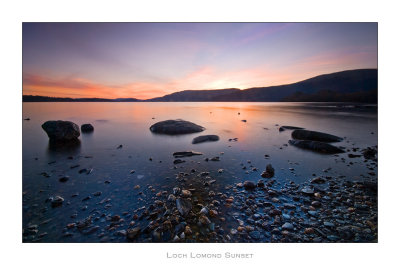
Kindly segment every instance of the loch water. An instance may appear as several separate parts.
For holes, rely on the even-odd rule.
[[[224,193],[240,182],[247,180],[258,182],[267,164],[271,164],[275,170],[275,187],[281,189],[288,183],[303,185],[315,176],[328,174],[332,177],[344,177],[349,181],[363,180],[372,170],[364,164],[364,158],[348,158],[355,147],[358,153],[365,148],[378,145],[377,105],[342,103],[276,103],[226,102],[134,102],[130,103],[76,102],[46,102],[42,103],[23,103],[23,117],[31,120],[22,120],[23,136],[23,167],[22,174],[24,242],[127,242],[124,232],[129,228],[132,216],[147,208],[163,195],[165,199],[176,186],[195,189],[192,194],[204,204],[209,203],[209,192]],[[327,155],[301,149],[290,145],[291,130],[279,131],[279,127],[284,125],[294,126],[333,134],[344,138],[342,142],[333,144],[348,150],[341,155]],[[87,134],[81,133],[79,144],[67,147],[52,147],[41,125],[48,120],[68,120],[80,125],[90,122],[94,127],[94,132]],[[204,132],[172,136],[152,133],[149,129],[152,124],[169,119],[183,119],[205,127]],[[227,232],[238,226],[235,219],[246,219],[235,207],[226,208],[221,204],[218,217],[226,221],[215,224]],[[68,224],[83,220],[92,214],[92,230],[80,231],[66,228]],[[173,152],[189,150],[200,152],[204,155],[182,158],[186,162],[174,165]],[[220,137],[219,141],[191,144],[194,137],[213,133]],[[195,180],[201,172],[209,172],[209,177],[216,181],[208,186],[203,186],[204,181]],[[53,208],[48,201],[49,197],[61,196],[65,199],[62,206]],[[110,218],[117,215],[124,219],[115,228],[110,229]],[[134,226],[145,227],[151,221],[147,218],[134,219]],[[176,180],[180,172],[193,175],[184,182]],[[142,234],[137,241],[151,242],[154,236]],[[255,240],[261,242],[270,240],[267,231]],[[68,176],[69,180],[65,182],[58,181],[62,176]],[[90,174],[78,172],[84,168],[91,170]],[[220,161],[204,161],[218,156]],[[286,202],[294,202],[288,197]]]

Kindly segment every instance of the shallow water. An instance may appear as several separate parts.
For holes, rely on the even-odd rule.
[[[23,228],[34,224],[39,225],[38,234],[45,233],[39,240],[43,242],[96,242],[103,236],[106,218],[98,218],[99,231],[90,234],[74,233],[65,238],[65,226],[69,223],[86,218],[89,214],[98,211],[107,215],[118,215],[130,217],[132,210],[145,206],[153,200],[156,192],[164,190],[170,193],[177,184],[175,178],[178,172],[190,173],[193,168],[198,172],[208,171],[213,179],[217,180],[211,188],[215,191],[221,191],[243,180],[259,181],[261,173],[270,162],[275,169],[275,179],[283,183],[292,181],[301,184],[327,169],[332,176],[344,175],[349,180],[361,180],[368,171],[361,158],[351,159],[352,163],[338,161],[342,156],[348,160],[346,153],[339,156],[318,154],[288,145],[291,131],[278,132],[279,125],[296,126],[332,134],[345,138],[343,142],[334,144],[349,149],[356,147],[361,149],[377,145],[377,106],[325,103],[208,103],[23,103],[23,118],[30,117],[29,121],[23,121]],[[80,134],[80,145],[63,149],[53,148],[49,145],[47,136],[40,126],[47,120],[67,120],[78,124],[91,123],[95,129],[92,134]],[[152,124],[167,119],[185,119],[207,128],[201,133],[173,136],[153,134],[149,129]],[[172,152],[185,150],[201,151],[204,155],[184,158],[185,162],[174,169]],[[193,137],[206,134],[219,134],[220,141],[197,144],[191,144]],[[63,206],[52,209],[46,201],[47,197],[59,195],[65,198]],[[197,188],[199,198],[207,196],[209,189],[204,190],[193,181],[192,186]],[[111,236],[103,241],[124,242],[125,237]],[[78,174],[81,168],[94,169],[90,174]],[[71,178],[63,184],[57,180],[65,174]],[[221,160],[217,162],[203,160],[210,157],[219,156]],[[48,179],[40,174],[44,171],[51,175]],[[95,197],[91,194],[101,190],[101,196]],[[111,198],[110,202],[98,203],[105,198]],[[133,189],[138,184],[143,194]],[[83,198],[90,195],[92,199],[82,202]],[[238,138],[238,142],[230,142],[230,138]],[[224,169],[223,173],[218,173],[218,169]],[[123,149],[116,149],[122,143]],[[79,196],[71,197],[76,192]],[[253,166],[259,170],[252,171]],[[106,179],[112,183],[105,184]],[[81,165],[72,169],[73,165]]]

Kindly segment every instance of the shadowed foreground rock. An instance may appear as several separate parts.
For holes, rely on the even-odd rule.
[[[169,120],[163,121],[153,124],[150,128],[151,131],[155,133],[171,135],[175,135],[193,133],[200,132],[206,129],[203,127],[188,121],[178,119],[176,120]]]
[[[215,135],[202,135],[197,137],[192,140],[192,144],[202,143],[203,142],[208,142],[217,141],[219,140],[219,136]]]
[[[315,131],[303,130],[294,130],[292,133],[292,138],[300,140],[306,140],[324,142],[339,142],[343,140],[342,138],[337,136],[325,133]]]
[[[329,154],[342,153],[345,151],[335,146],[323,142],[304,140],[289,140],[289,144],[304,149],[306,149],[321,153]]]
[[[79,126],[72,122],[68,121],[63,121],[60,120],[56,121],[48,121],[43,124],[42,125],[43,130],[47,133],[48,136],[51,141],[73,141],[77,139],[80,135],[80,133]]]

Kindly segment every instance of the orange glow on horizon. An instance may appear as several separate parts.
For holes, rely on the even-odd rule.
[[[266,66],[237,71],[233,71],[221,72],[212,67],[203,67],[186,75],[181,79],[174,79],[164,83],[150,82],[136,82],[118,85],[104,84],[81,78],[70,78],[58,79],[29,74],[24,75],[23,84],[23,94],[56,97],[83,98],[103,98],[108,99],[123,98],[150,99],[185,90],[196,90],[219,89],[233,88],[244,89],[255,87],[264,87],[289,84],[308,79],[321,74],[337,72],[338,70],[330,72],[329,67],[337,64],[348,57],[343,55],[340,59],[336,56],[317,56],[296,64],[284,69],[271,69]],[[311,67],[310,71],[304,71],[303,67]],[[359,55],[352,58],[362,58],[362,52]],[[351,67],[346,67],[341,70],[351,69],[356,69]]]

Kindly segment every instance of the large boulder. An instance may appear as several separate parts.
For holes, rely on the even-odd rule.
[[[310,150],[321,153],[330,154],[342,153],[345,151],[340,148],[323,142],[304,140],[289,140],[289,144],[304,149]]]
[[[217,141],[219,140],[219,136],[215,135],[204,135],[196,137],[192,140],[192,144],[195,144],[204,142]]]
[[[343,140],[343,138],[333,135],[325,133],[315,131],[303,130],[297,129],[299,130],[294,130],[292,133],[292,138],[300,140],[306,140],[324,142],[339,142]]]
[[[94,129],[93,125],[89,124],[83,124],[82,123],[81,128],[82,133],[89,133],[94,131]]]
[[[169,120],[163,121],[153,124],[150,128],[151,131],[155,133],[171,135],[175,135],[193,133],[200,132],[204,130],[205,130],[205,128],[191,122],[179,119],[175,120]]]
[[[79,126],[72,122],[68,121],[63,121],[60,120],[56,121],[48,121],[43,124],[42,125],[43,130],[47,133],[48,136],[51,141],[76,141],[77,139],[80,135],[80,131]]]

